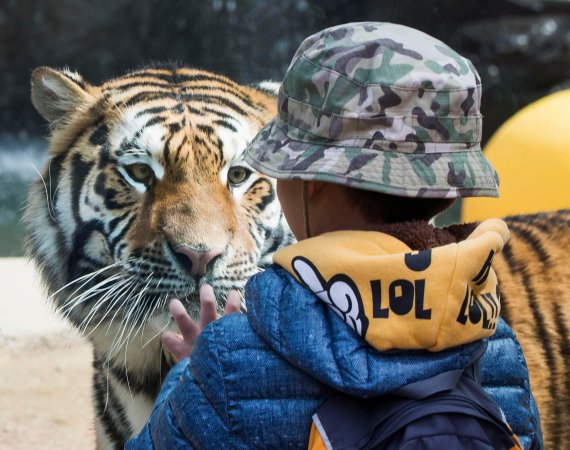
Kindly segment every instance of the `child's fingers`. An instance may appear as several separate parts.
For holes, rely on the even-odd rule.
[[[174,298],[169,304],[169,309],[172,316],[176,322],[182,335],[184,339],[193,341],[199,332],[198,327],[188,314],[186,310],[180,301]]]
[[[190,355],[195,341],[200,332],[204,328],[211,322],[217,319],[217,314],[215,293],[210,285],[205,285],[200,288],[200,323],[196,324],[188,314],[182,303],[178,300],[172,300],[168,306],[171,314],[177,324],[181,334],[166,332],[162,334],[162,341],[164,345],[173,356],[178,360]],[[228,314],[240,311],[241,303],[240,297],[238,291],[231,291],[228,295],[227,303],[223,314]]]
[[[223,314],[226,315],[237,312],[240,312],[241,308],[241,298],[239,292],[235,290],[233,290],[228,293],[227,302]]]
[[[200,296],[200,329],[204,328],[211,322],[217,319],[216,308],[217,303],[213,289],[211,285],[206,284],[201,287],[199,292]]]
[[[161,336],[163,344],[174,357],[178,361],[189,354],[187,347],[189,346],[183,340],[181,335],[171,332],[167,331]]]

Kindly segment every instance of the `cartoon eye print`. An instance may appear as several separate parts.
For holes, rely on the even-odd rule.
[[[328,305],[350,326],[364,338],[368,327],[368,319],[365,317],[361,296],[357,287],[350,277],[341,273],[334,276],[327,282],[322,276],[314,265],[307,259],[303,257],[295,257],[292,262],[293,269],[298,277],[304,285]]]

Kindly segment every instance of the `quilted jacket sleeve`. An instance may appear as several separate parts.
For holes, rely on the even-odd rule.
[[[495,333],[488,341],[488,348],[481,361],[482,385],[487,392],[499,405],[505,414],[507,421],[525,449],[542,448],[542,434],[537,406],[530,389],[528,370],[523,354],[522,349],[513,332],[505,322],[501,319]]]
[[[221,370],[218,365],[217,352],[213,343],[212,327],[208,327],[202,333],[196,344],[192,359],[200,363],[194,364],[186,358],[173,367],[166,380],[154,406],[151,416],[139,434],[128,442],[125,447],[128,450],[143,449],[154,449],[159,450],[204,448],[219,449],[221,444],[228,439],[227,417]],[[218,389],[208,389],[211,387],[218,387]]]
[[[177,365],[168,379],[149,420],[139,435],[127,443],[127,450],[142,449],[243,449],[255,448],[278,449],[306,449],[309,436],[312,415],[323,401],[331,395],[331,389],[318,382],[311,376],[299,370],[282,358],[261,338],[252,330],[245,315],[232,314],[212,323],[200,335],[189,363]]]

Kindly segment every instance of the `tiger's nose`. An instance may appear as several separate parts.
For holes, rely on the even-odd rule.
[[[192,276],[198,276],[200,277],[206,274],[209,265],[223,253],[223,250],[216,248],[204,251],[202,250],[198,250],[187,245],[181,245],[175,248],[177,258],[185,268],[189,271]]]

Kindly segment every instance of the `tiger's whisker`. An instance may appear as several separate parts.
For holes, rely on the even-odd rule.
[[[112,300],[107,306],[99,321],[92,329],[87,335],[88,336],[92,334],[99,326],[105,319],[109,310],[120,300],[120,294],[126,289],[127,289],[132,282],[132,280],[126,279],[118,284],[108,292],[104,296],[98,300],[96,304],[90,313],[89,320],[85,324],[84,320],[83,332],[85,332],[91,321],[95,316],[98,309],[110,299]],[[110,321],[109,326],[113,323]]]
[[[90,311],[87,317],[91,314],[96,312],[100,307],[99,303],[105,299],[107,295],[115,289],[115,286],[119,285],[122,282],[116,283],[117,279],[121,279],[123,277],[117,276],[112,278],[106,283],[101,282],[97,285],[92,287],[73,299],[73,303],[68,303],[62,310],[64,317],[69,317],[74,309],[91,299],[98,296],[101,291],[99,288],[107,284],[111,284],[112,287],[104,290],[105,294],[97,299]]]
[[[132,312],[137,305],[139,299],[148,291],[151,280],[151,278],[153,274],[152,273],[147,277],[147,281],[145,285],[141,290],[138,295],[132,303],[133,306],[130,308],[125,318],[124,319],[124,325],[123,325],[121,333],[118,338],[120,341],[122,337],[126,329],[127,325],[129,322]],[[121,342],[118,343],[120,343],[122,346]],[[128,339],[128,334],[127,337]]]
[[[127,260],[125,261],[119,261],[115,263],[109,265],[97,270],[98,271],[91,272],[75,279],[68,283],[51,294],[47,299],[48,301],[53,299],[59,293],[73,284],[80,282],[86,279],[88,279],[86,283],[77,288],[71,295],[72,295],[80,289],[86,284],[93,278],[98,275],[109,269],[123,264],[129,261]]]
[[[68,310],[70,310],[82,303],[92,296],[97,294],[100,292],[100,288],[106,285],[114,283],[117,279],[121,279],[122,275],[118,274],[110,278],[105,279],[95,285],[90,287],[79,295],[74,297],[70,295],[68,298],[58,309],[64,313]]]
[[[38,169],[32,164],[31,165],[31,166],[36,172],[40,178],[44,186],[45,193],[46,197],[46,202],[49,216],[55,223],[56,219],[52,212],[50,199],[47,186],[45,181],[42,175]]]

